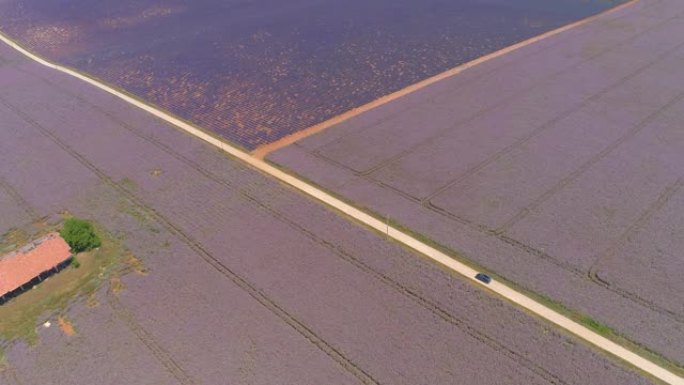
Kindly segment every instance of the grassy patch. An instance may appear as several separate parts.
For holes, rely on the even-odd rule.
[[[591,318],[591,317],[586,316],[582,318],[581,323],[585,326],[602,335],[608,335],[615,334],[611,328],[606,325]]]
[[[101,241],[101,247],[87,252],[80,253],[76,256],[79,267],[65,269],[38,285],[28,292],[22,294],[0,307],[0,340],[7,342],[15,340],[23,340],[31,344],[37,343],[38,338],[36,326],[45,320],[40,317],[61,313],[76,297],[92,295],[102,283],[108,281],[109,277],[117,272],[117,266],[122,257],[128,254],[119,240],[115,239],[98,226],[94,224],[93,228],[95,233]]]
[[[138,187],[137,183],[133,180],[127,177],[121,179],[118,184],[128,190],[134,190],[138,189]]]
[[[20,247],[28,243],[31,239],[30,234],[25,230],[16,228],[10,230],[6,233],[2,235],[2,239],[0,242],[0,254],[4,254],[10,251]]]

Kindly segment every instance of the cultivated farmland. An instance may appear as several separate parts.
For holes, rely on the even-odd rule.
[[[318,1],[310,0],[283,1],[275,0],[113,1],[5,0],[0,3],[0,30],[41,55],[91,74],[214,132],[249,149],[321,122],[411,84],[488,53],[603,10],[621,2],[616,0],[556,0],[552,3],[533,0],[457,1],[337,0]]]
[[[594,327],[605,332],[610,328],[679,364],[684,364],[684,287],[681,277],[684,267],[681,256],[684,209],[684,75],[684,3],[671,0],[645,0],[584,25],[500,57],[360,115],[272,154],[269,159],[340,195],[450,249],[478,265],[536,293],[590,316]]]
[[[21,222],[67,210],[75,215],[94,219],[120,239],[145,264],[147,275],[129,274],[88,301],[79,300],[62,314],[71,326],[65,334],[55,327],[41,328],[39,345],[3,341],[6,365],[0,373],[3,384],[48,383],[158,383],[345,384],[349,383],[434,384],[647,384],[649,380],[496,298],[277,183],[93,87],[30,62],[4,46],[0,48],[0,144],[1,212]],[[1,233],[12,226],[3,219]]]

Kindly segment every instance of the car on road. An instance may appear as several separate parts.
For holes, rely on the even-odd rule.
[[[477,273],[475,277],[476,279],[486,284],[489,284],[491,281],[491,277],[483,273]]]

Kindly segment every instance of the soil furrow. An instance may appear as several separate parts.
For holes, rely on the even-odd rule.
[[[133,315],[119,300],[112,292],[107,292],[107,300],[116,316],[123,321],[126,325],[150,351],[167,370],[180,384],[190,385],[199,383],[191,377],[178,363],[171,354],[159,345],[156,341],[144,328],[140,326]]]

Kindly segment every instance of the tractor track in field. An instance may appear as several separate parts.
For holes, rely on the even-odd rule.
[[[269,310],[348,371],[364,384],[380,384],[379,382],[326,341],[320,337],[307,326],[285,310],[269,297],[247,280],[233,271],[210,253],[197,241],[167,219],[156,210],[150,207],[136,196],[110,178],[107,174],[94,165],[87,159],[64,142],[56,135],[48,129],[36,122],[23,112],[7,102],[4,98],[0,97],[0,102],[30,124],[98,177],[102,182],[111,187],[121,194],[133,204],[141,209],[168,231],[185,244],[201,258],[216,270],[234,283],[258,302]]]
[[[141,326],[130,311],[125,307],[111,290],[108,290],[106,295],[108,303],[114,313],[126,326],[147,348],[154,356],[179,383],[185,385],[191,385],[198,384],[178,363],[169,352],[164,349],[154,338],[154,337]]]
[[[684,187],[684,176],[680,176],[675,182],[671,184],[663,191],[655,202],[651,204],[645,212],[630,226],[625,231],[615,243],[602,253],[598,255],[589,270],[587,274],[592,281],[611,290],[622,293],[622,295],[646,306],[651,303],[637,294],[615,287],[605,280],[601,278],[598,271],[600,263],[605,260],[614,257],[620,247],[632,237],[639,233],[641,229],[661,208],[665,206],[674,195]],[[664,309],[672,317],[679,322],[684,323],[684,316],[670,310]]]
[[[367,179],[381,188],[388,189],[406,198],[439,215],[455,221],[487,235],[495,237],[501,241],[548,261],[574,275],[580,278],[587,278],[608,290],[627,299],[635,302],[655,312],[679,322],[683,321],[682,315],[671,311],[631,293],[616,288],[597,278],[596,274],[580,269],[554,256],[509,236],[505,234],[507,229],[563,187],[569,184],[594,165],[622,144],[642,131],[663,111],[675,105],[684,98],[684,93],[680,93],[661,108],[650,114],[630,130],[589,160],[542,195],[529,206],[523,209],[504,225],[497,228],[490,228],[445,210],[433,204],[431,200],[422,199],[406,193],[399,189],[376,180]],[[644,70],[657,61],[657,60],[644,66],[640,70]],[[683,43],[676,47],[684,46]],[[634,223],[630,228],[638,224]],[[666,56],[666,53],[660,56]]]
[[[562,379],[526,358],[472,326],[468,324],[464,320],[457,317],[452,313],[426,298],[422,296],[414,290],[400,283],[388,275],[377,270],[358,258],[348,253],[341,248],[317,236],[312,232],[284,216],[280,213],[264,206],[271,214],[317,243],[329,249],[340,258],[394,290],[398,292],[423,308],[477,340],[495,350],[502,353],[551,383],[556,384],[567,384]]]
[[[0,178],[0,190],[4,190],[7,194],[29,217],[33,222],[40,220],[41,216],[37,212],[16,190],[13,186],[8,183],[1,175]]]
[[[63,93],[78,100],[85,105],[89,106],[106,117],[119,126],[125,129],[137,137],[144,140],[160,149],[177,160],[178,160],[204,176],[231,188],[235,190],[235,186],[225,180],[221,179],[205,169],[199,164],[174,150],[170,147],[158,139],[153,135],[148,135],[135,128],[131,125],[120,119],[113,114],[97,105],[92,103],[80,96],[70,91],[64,87],[50,80],[38,75],[33,74],[22,69],[17,70],[29,75],[35,76],[43,81],[47,85],[59,90]]]
[[[396,192],[404,198],[421,205],[421,207],[447,219],[458,223],[483,234],[494,238],[500,241],[546,261],[582,279],[589,279],[598,285],[613,293],[636,303],[673,320],[678,322],[682,322],[682,316],[640,297],[628,292],[616,288],[602,281],[597,279],[592,275],[588,276],[587,272],[577,268],[550,254],[518,240],[501,233],[495,229],[490,228],[465,218],[460,217],[431,204],[430,202],[422,202],[404,193],[393,188],[389,188],[394,192]],[[387,186],[378,182],[371,181],[381,188],[387,188]],[[526,290],[535,291],[525,287]]]
[[[239,191],[230,182],[206,169],[192,160],[177,152],[153,136],[144,134],[129,124],[125,123],[109,112],[58,85],[47,79],[40,77],[46,84],[59,89],[64,93],[97,110],[119,125],[138,137],[157,147],[169,155],[178,160],[212,181],[236,192],[254,207],[265,212],[317,243],[329,249],[337,256],[401,294],[446,322],[456,327],[473,338],[481,342],[512,359],[541,377],[555,384],[566,384],[559,377],[517,353],[514,349],[507,347],[433,302],[346,252],[340,248],[322,239],[307,229],[291,220],[281,213],[243,191]]]
[[[381,181],[373,179],[371,174],[409,153],[417,147],[434,140],[443,133],[463,125],[498,107],[515,96],[505,99],[491,107],[482,110],[462,121],[445,129],[367,170],[355,170],[344,164],[329,158],[317,150],[312,152],[314,156],[326,162],[349,171],[382,188],[387,189],[437,214],[458,222],[486,235],[492,236],[503,242],[543,259],[580,278],[587,279],[614,293],[675,321],[682,322],[683,316],[636,295],[614,287],[599,279],[594,273],[579,269],[554,256],[506,235],[507,230],[560,189],[570,183],[594,164],[639,132],[663,110],[681,100],[684,94],[679,94],[664,107],[651,114],[631,130],[611,144],[598,154],[538,198],[529,206],[524,208],[498,228],[490,228],[444,210],[432,203],[431,199],[435,196],[503,156],[544,130],[560,118],[555,118],[543,124],[524,138],[514,143],[473,167],[457,178],[440,187],[425,198],[417,197]],[[657,56],[655,60],[645,64],[636,71],[625,76],[612,86],[608,87],[581,103],[583,104],[598,97],[632,77],[642,72],[672,52],[671,49]],[[606,50],[572,66],[572,68],[602,55],[625,43],[624,41]],[[532,89],[544,82],[554,78],[568,70],[563,69],[527,88]],[[676,20],[682,17],[684,12],[670,16],[666,21]],[[656,26],[644,30],[636,36],[641,36],[656,28]],[[561,118],[573,112],[577,107],[563,114]],[[344,138],[339,138],[326,145],[342,140]],[[679,44],[673,50],[680,48],[684,44]]]
[[[95,80],[77,72],[46,61],[26,51],[16,44],[2,36],[0,36],[7,43],[39,63],[80,79],[150,113],[188,133],[215,146],[251,166],[365,224],[372,229],[386,228],[381,221],[343,201],[252,156],[239,149],[219,140],[191,125]],[[500,282],[494,281],[489,287],[492,291],[572,333],[598,347],[611,353],[669,383],[680,383],[681,378],[658,365],[601,336],[594,332]],[[226,268],[199,244],[168,220],[127,190],[125,185],[119,185],[77,152],[64,143],[53,133],[41,127],[37,127],[48,137],[101,178],[103,182],[120,192],[132,202],[150,213],[152,217],[196,251],[198,255],[241,287],[250,283],[241,281],[242,277],[236,275],[231,271],[222,271],[221,267]],[[473,269],[431,246],[392,226],[387,225],[387,235],[467,278],[473,279]],[[264,303],[259,290],[248,286],[246,291],[261,303],[287,322],[279,312],[277,303]],[[337,358],[341,365],[351,371],[345,364],[346,357],[337,357],[326,351],[333,359]],[[306,333],[297,328],[298,323],[288,323],[306,337]]]
[[[358,176],[369,177],[377,171],[389,165],[414,151],[418,148],[438,140],[446,133],[451,132],[468,124],[500,108],[510,101],[514,100],[529,91],[536,89],[550,81],[554,80],[573,69],[598,58],[626,44],[635,37],[641,36],[649,32],[658,28],[658,25],[648,28],[632,37],[613,44],[611,48],[592,55],[567,67],[546,76],[540,80],[529,86],[520,90],[513,95],[506,97],[489,106],[475,112],[449,126],[435,132],[430,136],[425,138],[405,149],[363,170],[357,170],[336,160],[329,158],[318,150],[311,152],[316,156],[353,173]],[[426,197],[414,197],[415,199],[428,201],[443,190],[458,182],[461,177],[449,181]],[[665,20],[665,22],[675,20],[684,16],[684,12],[672,16]],[[324,145],[329,146],[335,143],[342,141],[346,136],[342,136]],[[653,7],[657,2],[648,6]],[[532,134],[536,134],[536,130]],[[350,135],[354,132],[347,134]]]

